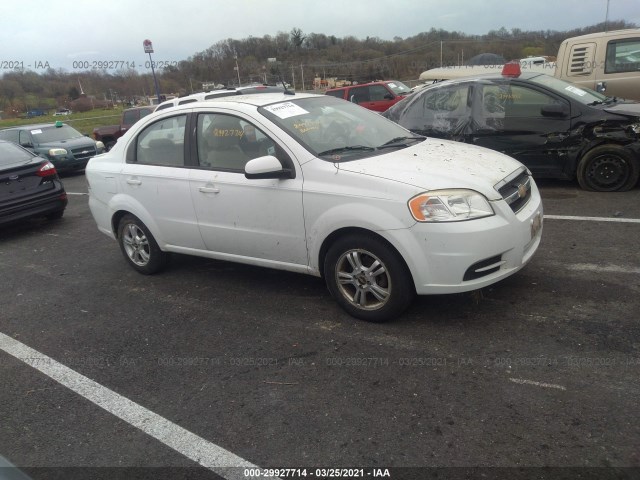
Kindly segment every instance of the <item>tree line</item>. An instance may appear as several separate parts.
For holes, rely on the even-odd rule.
[[[315,78],[334,78],[362,82],[379,79],[416,80],[422,71],[441,66],[461,65],[477,54],[488,52],[498,54],[509,60],[535,55],[555,55],[561,42],[566,38],[598,31],[638,27],[628,21],[614,21],[566,31],[506,29],[492,30],[484,35],[472,35],[435,28],[408,38],[395,37],[391,41],[369,36],[361,40],[353,36],[339,37],[317,33],[304,33],[300,28],[265,36],[222,40],[182,61],[158,70],[157,74],[161,92],[166,94],[183,95],[220,85],[231,86],[238,84],[238,73],[241,84],[284,81],[299,89],[311,89]],[[143,97],[155,95],[151,73],[141,73],[134,69],[114,71],[96,70],[70,73],[49,68],[42,74],[27,70],[5,72],[0,80],[0,108],[4,116],[14,116],[33,108],[75,107],[79,110],[108,107],[115,103],[134,103]]]

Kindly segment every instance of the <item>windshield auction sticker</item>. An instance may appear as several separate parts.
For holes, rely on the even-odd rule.
[[[308,114],[309,112],[295,104],[291,102],[285,102],[279,104],[266,106],[264,109],[274,114],[282,119]]]
[[[570,86],[565,87],[566,90],[571,92],[579,96],[584,96],[586,93],[587,92],[576,87],[570,85]]]
[[[42,132],[42,130],[41,129],[37,129],[35,130],[31,130],[31,134],[37,135],[35,134],[41,134]]]

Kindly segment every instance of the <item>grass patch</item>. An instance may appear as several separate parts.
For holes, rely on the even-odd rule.
[[[101,109],[96,109],[91,111],[78,113],[73,113],[69,115],[55,116],[51,113],[50,115],[27,118],[4,119],[0,121],[0,128],[4,128],[22,125],[38,124],[45,123],[54,123],[59,120],[71,126],[82,133],[91,136],[93,129],[99,127],[119,124],[122,111],[121,107],[107,110]]]

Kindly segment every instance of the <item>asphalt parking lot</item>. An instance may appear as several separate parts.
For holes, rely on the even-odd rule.
[[[307,478],[371,477],[388,472],[391,478],[445,478],[468,471],[449,467],[505,467],[482,472],[529,475],[528,467],[560,467],[544,474],[589,478],[637,478],[640,473],[640,249],[640,189],[622,193],[588,193],[569,182],[540,182],[545,208],[543,243],[530,265],[506,281],[472,294],[419,298],[402,318],[389,324],[370,324],[348,317],[331,298],[320,278],[177,255],[164,273],[148,277],[137,274],[124,261],[116,243],[97,231],[88,208],[84,175],[63,178],[71,199],[64,219],[54,222],[35,220],[0,230],[0,454],[33,478],[146,478],[251,478],[257,469],[291,469],[273,476]]]

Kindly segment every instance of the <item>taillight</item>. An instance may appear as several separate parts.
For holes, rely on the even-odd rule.
[[[37,169],[36,175],[43,177],[53,176],[57,175],[57,172],[54,165],[50,162],[46,161],[48,162],[43,162],[38,170]]]

